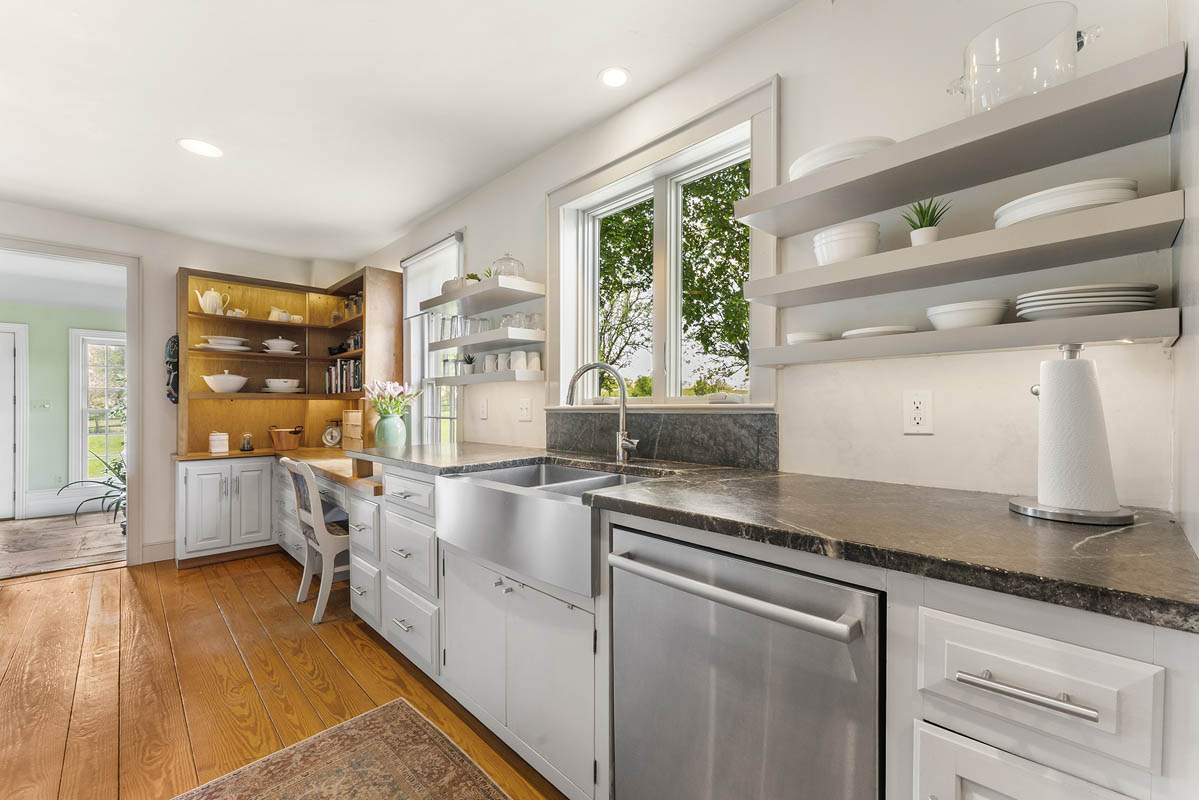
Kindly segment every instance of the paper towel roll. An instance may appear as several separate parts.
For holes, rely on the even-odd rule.
[[[1038,503],[1064,508],[1107,512],[1119,509],[1114,483],[1110,454],[1095,365],[1092,360],[1077,358],[1041,362],[1040,373],[1038,459]]]

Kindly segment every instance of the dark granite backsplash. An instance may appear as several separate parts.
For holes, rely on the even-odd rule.
[[[628,436],[640,441],[635,455],[642,458],[774,471],[778,469],[778,417],[774,411],[698,412],[638,412],[631,408],[628,412]],[[603,454],[614,453],[618,419],[617,408],[602,410],[547,410],[547,449]]]

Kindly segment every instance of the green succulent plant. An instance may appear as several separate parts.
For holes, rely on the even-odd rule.
[[[907,211],[903,212],[902,217],[906,220],[913,230],[937,226],[946,213],[951,207],[951,202],[947,200],[938,200],[934,197],[910,205]]]

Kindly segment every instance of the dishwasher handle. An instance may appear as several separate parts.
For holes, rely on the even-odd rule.
[[[861,620],[848,614],[842,615],[838,620],[832,620],[742,594],[636,561],[625,554],[612,553],[607,557],[611,566],[649,580],[714,602],[793,627],[799,630],[844,643],[850,643],[863,634]]]

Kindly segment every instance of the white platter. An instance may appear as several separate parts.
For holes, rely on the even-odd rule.
[[[302,353],[298,347],[297,349],[288,351],[265,349],[261,352],[268,354],[275,355],[298,355]],[[250,349],[249,347],[244,349]]]
[[[879,149],[895,144],[894,140],[887,137],[860,137],[817,147],[796,159],[789,168],[789,178],[793,180],[837,163],[862,156]]]
[[[1159,287],[1153,283],[1108,283],[1102,284],[1084,285],[1061,287],[1024,293],[1017,296],[1017,301],[1021,301],[1036,297],[1040,297],[1048,295],[1054,295],[1102,292],[1107,293],[1113,292],[1122,294],[1133,292],[1156,292]]]
[[[207,335],[202,337],[207,340],[209,344],[218,345],[233,346],[244,345],[249,339],[242,337]]]
[[[1156,298],[1149,296],[1112,296],[1087,296],[1064,298],[1049,298],[1033,300],[1017,303],[1017,310],[1054,305],[1073,305],[1098,302],[1110,303],[1118,302],[1151,306],[1156,304]]]
[[[1144,310],[1150,307],[1146,305],[1114,302],[1110,303],[1098,302],[1096,303],[1080,303],[1021,310],[1017,312],[1017,317],[1032,321],[1048,319],[1057,319]]]
[[[199,343],[195,345],[196,349],[224,352],[238,352],[251,351],[253,348],[246,346],[220,346],[212,344]]]
[[[794,344],[802,342],[821,341],[826,341],[831,339],[831,334],[825,332],[803,331],[786,333],[786,340],[788,344]]]
[[[268,393],[278,393],[282,394],[301,393],[305,391],[303,387],[289,388],[276,388],[264,387],[261,392]]]
[[[899,326],[878,326],[855,329],[847,331],[842,334],[841,338],[846,339],[864,338],[876,336],[892,335],[896,334],[911,333],[917,330],[914,326],[901,325]]]
[[[1000,229],[1019,223],[1055,216],[1091,208],[1135,200],[1138,196],[1135,190],[1092,190],[1022,206],[996,217],[995,228]]]

